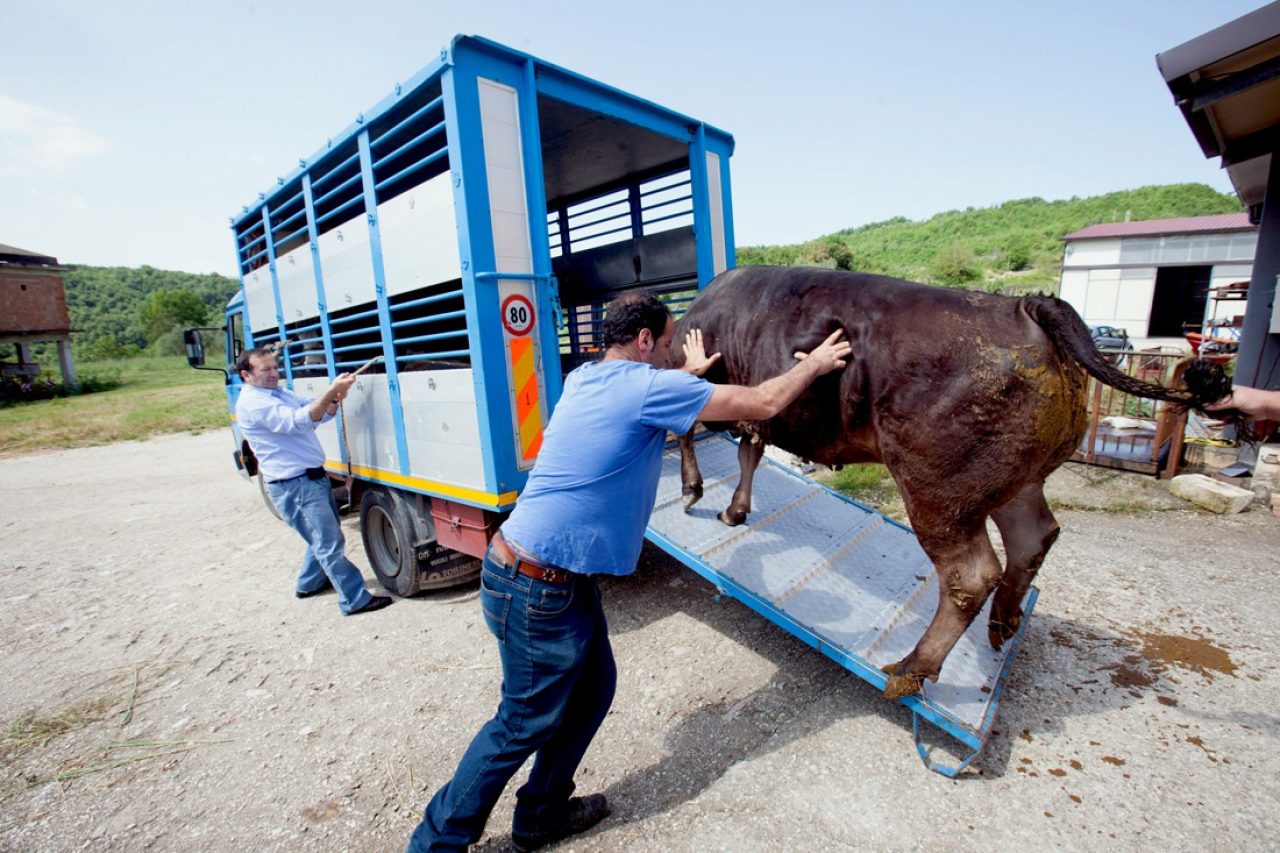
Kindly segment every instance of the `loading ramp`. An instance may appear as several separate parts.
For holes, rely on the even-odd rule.
[[[647,538],[714,584],[722,593],[738,600],[881,690],[888,678],[879,667],[903,658],[915,645],[932,618],[938,600],[936,571],[909,528],[833,491],[766,456],[755,474],[751,515],[743,525],[728,528],[715,517],[729,502],[739,477],[736,442],[721,434],[707,433],[696,444],[705,495],[687,515],[682,508],[679,449],[674,444],[665,451],[657,499],[647,532]],[[922,693],[897,700],[912,710],[914,739],[922,760],[931,770],[954,777],[979,754],[990,733],[1002,689],[1031,616],[1039,590],[1032,586],[1023,602],[1024,617],[1016,634],[998,652],[991,649],[986,636],[990,600],[952,651],[937,682],[926,682]],[[948,766],[933,760],[921,737],[920,719],[939,728],[969,749],[960,763]]]

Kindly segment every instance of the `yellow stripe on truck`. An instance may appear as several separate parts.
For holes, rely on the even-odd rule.
[[[352,465],[351,473],[365,479],[390,485],[403,486],[438,495],[498,509],[513,505],[519,493],[513,491],[497,494],[385,471]],[[326,459],[325,466],[329,472],[344,477],[347,472],[347,465],[339,461]]]

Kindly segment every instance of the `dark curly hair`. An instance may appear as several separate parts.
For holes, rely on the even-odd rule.
[[[649,329],[655,340],[661,336],[671,315],[669,309],[653,295],[641,292],[624,294],[611,301],[606,309],[606,315],[603,325],[603,335],[605,348],[625,345],[636,339],[642,329]]]

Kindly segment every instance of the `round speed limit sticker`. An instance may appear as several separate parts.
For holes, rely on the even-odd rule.
[[[531,330],[535,318],[533,305],[528,298],[519,294],[513,294],[503,301],[501,309],[503,326],[511,334],[515,336],[524,336]]]

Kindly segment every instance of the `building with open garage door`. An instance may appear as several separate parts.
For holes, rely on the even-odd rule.
[[[1091,327],[1108,326],[1126,329],[1132,347],[1188,346],[1187,334],[1200,335],[1205,328],[1215,330],[1214,337],[1236,336],[1243,317],[1243,299],[1251,273],[1257,241],[1256,230],[1245,213],[1184,218],[1099,224],[1066,235],[1059,296],[1072,305]]]

